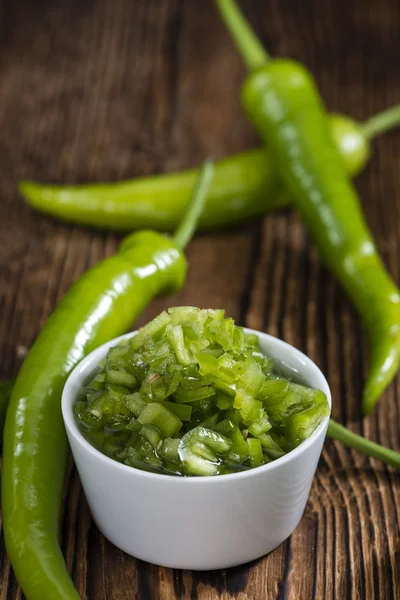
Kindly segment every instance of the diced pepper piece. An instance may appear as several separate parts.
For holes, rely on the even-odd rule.
[[[181,325],[183,322],[204,323],[206,317],[200,309],[196,307],[190,306],[185,306],[181,307],[173,307],[168,309],[169,314],[173,325]]]
[[[178,371],[174,371],[168,382],[167,388],[166,391],[167,397],[171,396],[176,390],[181,382],[182,380],[182,374]]]
[[[208,320],[209,319],[210,319],[214,321],[223,321],[225,314],[225,310],[223,309],[205,309],[201,312],[204,312]]]
[[[244,423],[247,425],[250,425],[254,422],[260,419],[262,407],[262,403],[243,391],[239,390],[235,397],[235,401],[234,406],[236,408],[240,407],[239,410]]]
[[[269,432],[269,434],[276,444],[278,444],[282,450],[286,453],[290,452],[295,446],[286,438],[284,434],[284,430],[280,427],[275,427],[277,428],[272,428]]]
[[[179,364],[184,365],[189,365],[195,363],[195,360],[193,356],[186,347],[182,327],[179,325],[173,327],[171,326],[167,327],[167,337],[174,351]]]
[[[219,377],[223,381],[231,385],[238,377],[234,370],[236,363],[235,359],[229,354],[225,352],[217,359],[217,363],[218,367],[215,375]]]
[[[90,407],[89,410],[92,415],[100,419],[104,416],[131,416],[131,412],[127,408],[125,404],[122,400],[117,400],[111,397],[108,393],[104,393],[93,402]]]
[[[186,390],[191,390],[198,389],[210,384],[211,382],[209,377],[201,377],[198,371],[197,366],[191,365],[186,367],[182,367],[181,376],[181,383],[182,387]]]
[[[108,456],[112,457],[117,452],[118,452],[122,444],[126,443],[129,435],[128,431],[128,435],[115,433],[112,436],[110,435],[103,437],[103,443],[102,441],[101,451]]]
[[[164,400],[163,404],[170,410],[176,414],[182,421],[190,421],[192,412],[192,406],[185,404],[180,404],[176,402],[172,402],[170,401]]]
[[[302,411],[314,405],[316,401],[316,390],[292,382],[276,379],[272,379],[264,382],[258,396],[262,399],[263,404],[271,418],[275,424],[286,424],[287,420],[294,414]]]
[[[124,370],[108,369],[106,373],[106,381],[111,384],[115,384],[123,386],[129,388],[133,388],[137,386],[137,381],[136,376]]]
[[[191,354],[196,355],[197,353],[202,351],[208,348],[210,344],[207,340],[201,339],[195,340],[191,340],[186,337],[185,336],[186,342],[186,344]]]
[[[157,364],[161,364],[160,360],[161,361],[167,359],[171,354],[171,349],[167,341],[162,341],[150,346],[147,352],[144,352],[143,355],[149,363],[152,368]]]
[[[245,336],[243,328],[241,327],[236,326],[234,331],[232,348],[235,352],[239,353],[242,352],[244,344],[245,344]]]
[[[141,347],[147,338],[151,337],[160,336],[160,335],[171,321],[171,316],[166,312],[164,311],[146,325],[139,330],[137,334],[130,339],[130,344],[132,349],[137,350]]]
[[[182,426],[182,421],[171,411],[167,407],[160,403],[150,403],[144,408],[139,417],[139,421],[143,424],[149,424],[158,428],[163,438],[171,437],[177,433]]]
[[[227,396],[234,398],[236,394],[236,388],[235,384],[229,385],[221,381],[216,380],[214,379],[213,383],[215,390]]]
[[[124,343],[109,349],[105,363],[106,369],[130,370],[131,364],[129,359],[130,355],[130,347],[128,343],[123,341]]]
[[[96,391],[86,391],[87,405],[90,407],[96,399],[100,397],[102,394],[106,393],[107,390],[103,388]]]
[[[196,475],[206,476],[210,476],[216,474],[218,470],[218,465],[197,455],[189,449],[181,450],[180,458],[186,470],[187,474]]]
[[[265,377],[260,366],[253,362],[248,365],[246,370],[240,378],[237,384],[237,388],[243,389],[249,394],[255,396],[260,389],[264,381]]]
[[[203,324],[189,321],[186,322],[184,321],[180,323],[182,328],[185,340],[187,344],[194,342],[198,342],[201,340],[208,345],[210,343],[206,340],[201,338],[203,331]],[[200,349],[203,345],[201,343]]]
[[[163,401],[167,396],[167,391],[168,383],[167,378],[157,373],[152,373],[143,381],[140,392],[151,400]]]
[[[136,392],[129,395],[125,395],[123,400],[127,408],[138,418],[139,416],[148,403],[144,399],[140,392]]]
[[[231,350],[233,345],[235,325],[233,319],[227,318],[220,322],[220,325],[217,329],[215,335],[215,341],[222,346],[225,351]]]
[[[182,437],[182,446],[192,445],[195,443],[201,443],[205,444],[218,453],[222,454],[228,451],[231,446],[230,440],[221,434],[210,429],[199,426],[197,426]]]
[[[269,378],[273,377],[273,373],[275,365],[275,361],[271,358],[264,355],[260,351],[253,350],[252,355],[252,359],[262,368],[263,374]]]
[[[164,440],[158,452],[160,456],[167,461],[178,464],[181,462],[178,451],[179,446],[180,442],[180,439],[175,439],[169,437]]]
[[[226,396],[222,394],[218,395],[217,403],[217,407],[222,411],[233,408],[233,400],[235,400],[231,397]]]
[[[197,456],[213,463],[219,463],[215,452],[206,444],[201,442],[196,441],[191,444],[189,448],[190,452],[191,452]]]
[[[226,418],[230,419],[235,425],[239,425],[239,424],[241,421],[241,415],[239,410],[233,409],[231,409],[225,412]]]
[[[288,440],[295,446],[299,444],[312,434],[324,418],[330,415],[329,405],[325,395],[322,391],[317,390],[318,398],[320,398],[321,402],[301,412],[292,415],[289,419],[286,426],[285,433]]]
[[[252,333],[246,333],[245,336],[245,343],[248,348],[254,348],[258,350],[259,346],[259,340],[257,335]]]
[[[148,470],[152,471],[161,469],[162,466],[161,461],[155,453],[151,443],[139,436],[136,440],[136,444],[128,447],[123,457],[123,462],[131,466],[144,470]]]
[[[138,420],[138,419],[133,418],[127,423],[126,428],[130,431],[135,432],[139,432],[142,426],[142,425]]]
[[[140,435],[148,441],[152,446],[155,450],[159,446],[162,439],[159,429],[151,425],[146,424],[141,427],[140,431]]]
[[[108,384],[106,387],[107,391],[111,398],[118,400],[123,400],[126,395],[130,393],[130,390],[125,387],[118,385],[114,385]]]
[[[255,438],[247,438],[246,442],[247,444],[250,457],[250,462],[252,467],[257,467],[263,464],[264,460],[263,454],[262,447],[260,440]]]
[[[232,433],[237,429],[237,425],[230,419],[229,418],[225,418],[219,423],[213,426],[210,426],[211,429],[226,436],[228,436]]]
[[[190,474],[209,475],[216,473],[218,469],[218,463],[217,454],[224,454],[229,451],[231,444],[230,440],[224,436],[214,431],[198,426],[190,431],[182,437],[179,447],[179,454],[183,464]]]
[[[93,415],[88,408],[87,403],[79,399],[74,405],[74,414],[80,425],[85,434],[89,431],[91,438],[97,436],[96,430],[101,427],[101,417],[99,417],[100,413]],[[103,431],[98,433],[103,437],[104,437]],[[95,447],[98,447],[97,443]]]
[[[196,427],[192,432],[197,430],[197,434],[203,443],[204,443],[211,448],[216,452],[220,454],[224,454],[229,450],[231,446],[231,442],[228,438],[221,434],[212,430],[200,427]]]
[[[267,434],[263,434],[259,439],[263,448],[264,453],[271,458],[276,459],[280,457],[285,455],[286,453],[279,445],[279,444],[275,442],[271,435]]]
[[[246,397],[247,397],[252,401],[254,401],[252,397],[247,395],[245,391],[242,389],[238,389],[235,395],[233,407],[239,411],[242,407],[243,401],[246,401]]]
[[[277,398],[279,399],[284,397],[284,396],[289,389],[290,382],[284,379],[280,378],[274,378],[265,381],[262,386],[257,396],[268,406],[268,404],[275,404]]]
[[[195,402],[209,398],[215,395],[215,392],[211,386],[204,386],[197,389],[191,390],[184,390],[180,385],[173,395],[175,400],[180,403],[188,403]]]
[[[94,377],[86,387],[85,390],[87,392],[93,391],[104,390],[104,385],[106,377],[106,373],[99,373]]]
[[[228,458],[229,461],[232,462],[242,464],[249,458],[249,452],[247,444],[239,428],[237,426],[230,437],[232,444]]]
[[[218,372],[218,362],[217,358],[213,352],[204,350],[195,354],[195,358],[199,365],[199,372],[201,376],[208,375],[212,375]]]
[[[219,411],[212,414],[206,418],[202,421],[201,421],[199,425],[205,428],[215,429],[215,425],[217,424],[220,414],[220,411]],[[225,433],[221,431],[220,433]]]
[[[204,416],[206,416],[210,414],[215,411],[216,405],[216,396],[211,396],[211,397],[201,400],[196,403],[193,404],[194,408],[195,408],[199,409],[201,413],[202,412]]]
[[[248,429],[250,434],[256,437],[258,437],[263,434],[270,430],[272,426],[264,409],[260,408],[258,413],[258,417],[252,421]]]

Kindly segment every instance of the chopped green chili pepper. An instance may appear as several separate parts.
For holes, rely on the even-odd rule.
[[[152,425],[158,429],[162,437],[162,438],[171,437],[175,435],[179,431],[182,426],[182,421],[174,413],[161,403],[148,403],[139,416],[139,423]]]
[[[65,221],[106,229],[126,231],[148,227],[164,231],[173,230],[179,222],[188,196],[198,174],[197,168],[185,172],[156,175],[111,184],[99,183],[75,186],[46,185],[29,181],[21,182],[19,186],[20,193],[32,207],[42,212]],[[243,152],[216,162],[216,171],[204,211],[199,222],[199,230],[206,230],[234,225],[291,204],[290,198],[280,181],[269,150],[260,148]],[[400,106],[395,106],[361,124],[345,116],[334,114],[329,117],[330,131],[336,146],[343,157],[346,170],[352,176],[357,175],[365,166],[370,154],[370,139],[400,123]]]
[[[171,402],[164,400],[163,404],[170,410],[176,414],[182,421],[190,421],[192,412],[192,406],[185,404],[181,404],[177,402]]]
[[[382,263],[362,213],[357,195],[346,173],[343,162],[329,135],[327,115],[311,75],[302,65],[287,59],[270,59],[250,29],[233,0],[216,0],[220,12],[251,72],[243,87],[242,100],[245,111],[264,141],[274,154],[279,174],[317,245],[325,262],[346,290],[362,319],[368,334],[370,349],[370,368],[363,395],[363,413],[370,414],[379,398],[398,371],[400,360],[400,293]]]
[[[99,364],[99,370],[82,392],[74,405],[75,418],[83,434],[98,450],[127,465],[168,474],[194,476],[222,475],[260,466],[287,453],[312,434],[330,410],[324,392],[280,379],[273,360],[261,354],[257,336],[247,334],[230,319],[225,319],[223,311],[201,310],[194,307],[179,307],[163,312],[131,338],[109,350],[107,358]],[[115,357],[117,357],[122,378],[129,364],[136,387],[132,390],[120,388],[116,397],[114,386],[108,383],[108,372],[115,369]],[[155,358],[161,354],[164,359],[160,364]],[[108,409],[98,410],[98,401]],[[228,385],[229,395],[220,392]],[[180,334],[177,342],[176,331]]]
[[[309,437],[326,413],[326,409],[325,398],[321,397],[321,402],[290,416],[285,427],[285,436],[289,443],[295,446],[297,445]],[[321,393],[318,389],[315,397],[321,396]]]
[[[58,526],[68,448],[61,412],[61,393],[69,372],[81,359],[99,345],[125,332],[155,295],[177,291],[184,283],[186,263],[182,250],[194,230],[199,209],[203,205],[213,174],[212,163],[204,166],[184,220],[176,233],[178,243],[156,232],[146,231],[133,234],[124,241],[116,255],[103,261],[83,275],[71,288],[48,320],[29,352],[16,379],[8,409],[4,433],[2,502],[5,543],[15,573],[27,600],[70,600],[80,598],[69,577],[58,542]],[[91,387],[93,411],[85,414],[87,424],[109,417],[116,411],[123,416],[130,414],[129,403],[120,392],[125,389],[128,396],[137,379],[125,372],[118,385],[110,385],[103,377],[96,377]],[[120,440],[135,434],[136,422],[130,422],[125,427],[117,426],[118,436],[106,440],[105,452],[114,452]],[[141,455],[145,456],[149,468],[157,465],[147,428],[147,438],[142,438]],[[124,358],[123,348],[110,356],[114,382],[116,368]],[[138,456],[134,451],[129,458],[132,464],[137,464]],[[102,393],[102,385],[108,385],[108,395]],[[127,385],[126,389],[120,385],[121,381]]]
[[[179,453],[180,439],[167,438],[163,441],[159,451],[159,456],[164,459],[167,463],[180,464],[181,460],[180,461]]]
[[[250,459],[251,467],[255,467],[259,466],[264,463],[265,460],[263,455],[262,446],[260,440],[256,438],[249,438],[245,441],[247,441],[248,448]]]

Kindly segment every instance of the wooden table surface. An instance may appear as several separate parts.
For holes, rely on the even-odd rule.
[[[15,376],[23,356],[60,297],[87,268],[116,250],[119,236],[58,223],[29,210],[16,192],[16,182],[22,178],[61,182],[113,180],[194,166],[207,155],[218,158],[258,143],[241,110],[237,92],[245,72],[210,0],[57,0],[1,0],[0,5],[0,299],[0,379]],[[75,470],[69,472],[61,532],[66,561],[81,596],[89,600],[252,599],[290,600],[327,599],[400,599],[400,478],[398,473],[327,440],[304,516],[292,537],[265,558],[236,569],[201,573],[175,571],[140,562],[116,549],[100,535],[91,518]],[[309,354],[327,374],[334,395],[333,416],[372,439],[400,450],[399,381],[388,389],[374,415],[360,423],[360,397],[367,364],[366,346],[360,323],[340,289],[324,268],[298,217],[291,211],[233,231],[196,237],[188,249],[190,268],[186,288],[174,297],[155,301],[140,319],[140,325],[170,305],[188,304],[224,308],[240,323],[279,336]],[[300,59],[314,72],[328,108],[362,119],[400,100],[400,5],[398,0],[282,1],[243,0],[242,5],[271,53]],[[395,279],[400,281],[400,135],[398,131],[374,141],[372,161],[357,182],[369,223],[385,261]],[[2,541],[0,548],[0,600],[21,599]]]

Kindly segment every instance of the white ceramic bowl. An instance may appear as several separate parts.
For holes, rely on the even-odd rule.
[[[296,527],[303,513],[326,433],[329,418],[323,421],[311,437],[287,455],[266,465],[240,473],[211,477],[182,477],[150,473],[121,464],[100,453],[85,440],[75,422],[72,407],[79,390],[91,377],[99,361],[104,358],[108,350],[122,339],[135,334],[131,333],[101,346],[84,359],[69,376],[62,397],[62,412],[73,455],[94,520],[105,537],[122,550],[142,560],[166,567],[199,570],[220,569],[239,565],[260,557],[274,549],[290,535]],[[306,384],[324,391],[331,403],[330,389],[325,378],[317,366],[297,349],[278,339],[264,333],[248,330],[258,335],[262,351],[278,360],[290,372]]]

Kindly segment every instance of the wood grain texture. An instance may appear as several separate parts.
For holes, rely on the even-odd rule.
[[[58,223],[29,210],[16,193],[16,182],[22,178],[61,182],[113,180],[194,165],[207,155],[217,158],[257,143],[241,111],[237,93],[244,71],[210,0],[57,0],[0,0],[0,353],[0,378],[9,378],[17,373],[25,348],[29,347],[59,298],[86,268],[116,250],[118,237]],[[400,474],[327,440],[302,522],[290,539],[265,558],[243,567],[217,572],[195,573],[163,569],[138,561],[117,550],[101,536],[92,521],[75,470],[69,469],[61,534],[66,561],[81,596],[88,600],[250,599],[287,600],[313,600],[400,599]],[[373,416],[359,422],[360,396],[368,358],[360,324],[341,291],[324,268],[295,213],[272,216],[245,228],[196,238],[188,249],[190,269],[186,288],[174,297],[155,301],[140,319],[140,325],[169,305],[186,304],[225,308],[240,323],[276,334],[308,353],[327,374],[334,396],[334,416],[372,439],[400,450],[399,381],[390,387]],[[279,1],[243,0],[243,7],[271,53],[294,57],[312,68],[330,111],[343,111],[361,120],[393,103],[400,103],[400,3],[396,0]],[[369,222],[384,259],[395,279],[400,282],[400,133],[393,133],[374,141],[373,158],[357,183]],[[0,600],[21,599],[2,542],[0,546]]]

